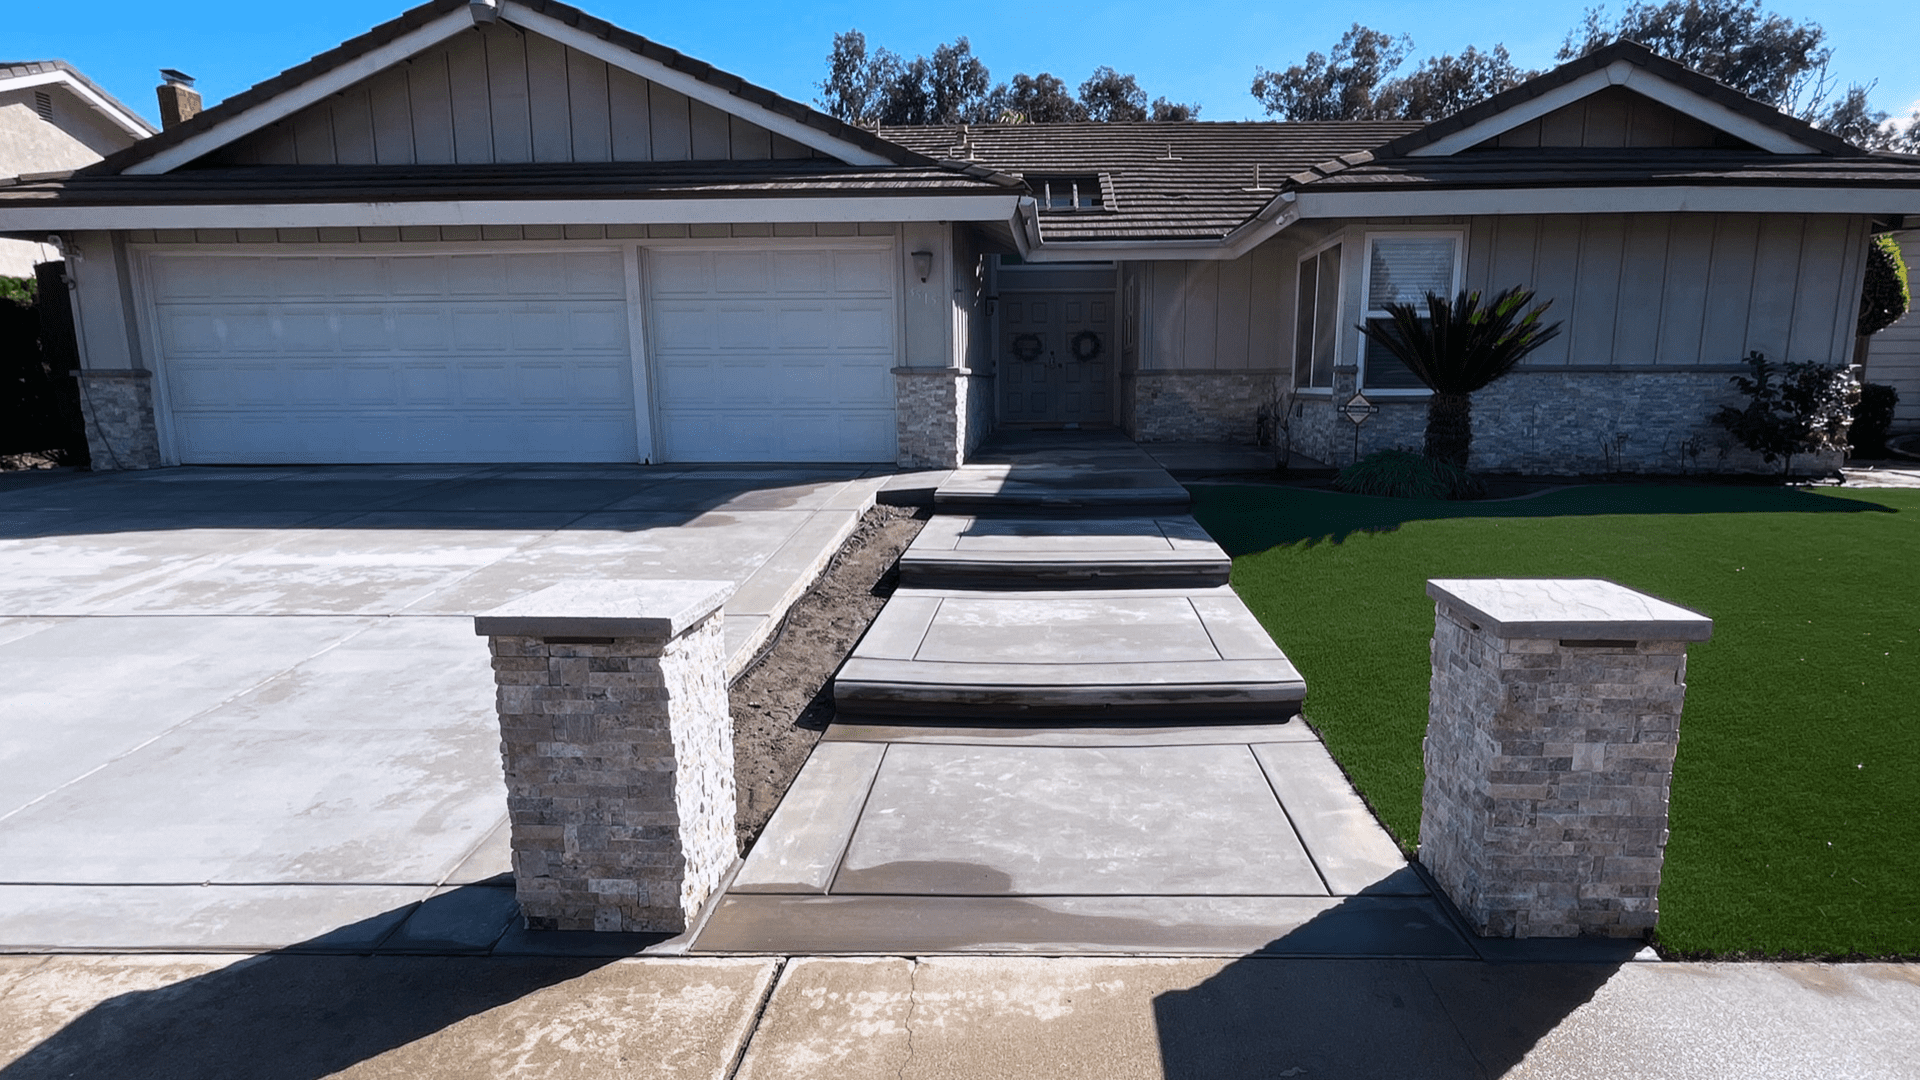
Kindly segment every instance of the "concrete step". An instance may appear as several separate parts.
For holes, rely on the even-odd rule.
[[[1229,587],[1200,589],[1056,590],[1008,592],[903,588],[895,594],[834,680],[836,711],[840,717],[937,718],[996,717],[1060,720],[1147,720],[1202,724],[1230,720],[1282,721],[1298,711],[1306,689],[1299,673]]]
[[[941,514],[932,519],[900,559],[901,585],[912,588],[1013,589],[1095,587],[1107,589],[1158,588],[1209,588],[1227,584],[1232,561],[1192,518],[1185,515],[1059,519]]]
[[[956,469],[935,491],[934,506],[942,512],[985,514],[1058,514],[1096,512],[1118,514],[1183,512],[1190,502],[1187,491],[1151,457],[1124,436],[1112,431],[1058,432],[1007,432],[995,432],[967,464]]]

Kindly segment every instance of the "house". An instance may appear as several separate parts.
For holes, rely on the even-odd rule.
[[[62,60],[0,63],[0,179],[65,171],[88,165],[155,133],[151,125]],[[59,259],[58,252],[42,240],[0,240],[0,277],[32,277],[35,264]]]
[[[1863,366],[1864,381],[1892,386],[1899,393],[1891,432],[1897,434],[1920,432],[1920,316],[1910,309],[1905,316],[1869,339]],[[1920,229],[1894,234],[1911,276],[1920,262]],[[1913,285],[1920,286],[1920,280],[1912,280]]]
[[[1553,301],[1566,333],[1476,400],[1475,467],[1491,469],[1680,468],[1714,437],[1706,422],[1743,355],[1844,362],[1868,236],[1920,213],[1920,159],[1865,153],[1627,42],[1610,46],[1439,123],[1166,123],[857,129],[553,0],[435,0],[73,175],[0,186],[0,234],[60,236],[71,257],[92,437],[122,463],[534,461],[892,461],[915,467],[958,463],[992,424],[1115,425],[1139,440],[1251,440],[1259,414],[1283,404],[1296,450],[1336,463],[1375,448],[1418,443],[1425,391],[1352,329],[1388,299],[1526,283]],[[1358,431],[1337,410],[1359,391],[1381,407]]]

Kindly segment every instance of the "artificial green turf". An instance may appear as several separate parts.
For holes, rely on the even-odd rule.
[[[1283,487],[1196,486],[1193,512],[1234,558],[1232,584],[1302,671],[1308,685],[1305,713],[1390,830],[1410,850],[1418,838],[1432,609],[1423,584],[1433,577],[1604,577],[1704,612],[1715,620],[1713,641],[1692,645],[1671,804],[1671,835],[1661,893],[1660,945],[1677,955],[1920,956],[1920,490],[1608,485],[1572,488],[1529,499],[1472,503],[1393,500]]]

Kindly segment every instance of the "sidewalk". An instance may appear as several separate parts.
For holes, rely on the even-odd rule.
[[[80,956],[0,957],[0,1078],[102,1077],[177,1078],[573,1078],[604,1077],[865,1080],[999,1077],[1103,1080],[1265,1077],[1450,1078],[1912,1078],[1920,1073],[1920,970],[1905,965],[1499,964],[1466,961],[976,957],[839,959],[815,957],[573,959],[352,957],[270,954],[257,957]]]

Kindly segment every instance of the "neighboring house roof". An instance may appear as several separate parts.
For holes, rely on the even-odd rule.
[[[98,113],[123,130],[132,140],[145,139],[156,131],[145,119],[96,84],[77,69],[61,59],[31,61],[0,62],[0,92],[56,82],[65,84],[82,100],[93,106]]]
[[[0,206],[57,205],[69,206],[270,204],[482,200],[649,200],[743,197],[797,198],[854,194],[879,198],[931,195],[1007,195],[1009,181],[986,174],[975,175],[939,166],[872,168],[815,160],[772,160],[744,162],[633,163],[564,163],[408,166],[254,166],[194,169],[153,176],[79,174],[0,186]]]
[[[1416,121],[1306,123],[1250,122],[1155,122],[885,127],[880,135],[928,156],[970,161],[1035,181],[1049,177],[1104,176],[1103,207],[1039,215],[1039,228],[1045,241],[1135,241],[1219,239],[1266,207],[1288,175],[1342,155],[1364,151],[1423,126]]]
[[[921,167],[930,163],[924,158],[865,131],[555,0],[430,0],[401,15],[223,101],[187,121],[109,158],[100,167],[101,171],[124,172],[166,156],[166,152],[201,141],[210,143],[205,153],[225,143],[200,138],[232,125],[234,139],[257,129],[242,122],[282,98],[333,75],[364,76],[355,66],[391,46],[419,39],[424,49],[432,37],[409,38],[440,23],[460,27],[459,15],[470,12],[475,21],[516,20],[524,15],[546,20],[722,91],[728,96],[814,130],[833,141],[855,147],[878,160]]]

